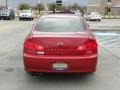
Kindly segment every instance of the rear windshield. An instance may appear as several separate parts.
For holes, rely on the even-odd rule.
[[[24,13],[31,13],[31,11],[29,10],[24,10],[20,12]]]
[[[37,22],[35,29],[36,27],[36,30],[43,32],[83,32],[85,28],[83,21],[84,20],[81,20],[77,18],[44,18],[40,20],[39,19],[38,24]]]
[[[10,10],[8,9],[3,9],[5,10],[0,10],[0,12],[10,12]]]

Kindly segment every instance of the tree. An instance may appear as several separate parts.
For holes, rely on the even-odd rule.
[[[70,6],[70,5],[66,8],[69,10],[73,10],[73,6]]]
[[[56,5],[56,10],[61,11],[64,9],[64,6],[60,5]]]
[[[35,9],[39,11],[40,14],[40,11],[44,10],[44,8],[43,4],[37,4],[35,7]]]
[[[78,9],[79,5],[76,3],[71,7],[76,11]]]
[[[18,7],[19,10],[26,10],[30,8],[30,5],[23,3],[24,4],[20,4]]]
[[[52,10],[54,14],[57,6],[55,3],[50,3],[48,6],[48,7],[51,12]]]
[[[83,6],[85,7],[82,7],[79,9],[84,15],[87,11],[87,7]]]

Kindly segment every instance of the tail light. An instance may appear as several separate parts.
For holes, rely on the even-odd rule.
[[[78,47],[78,51],[83,52],[84,52],[85,55],[90,55],[98,53],[97,52],[97,44],[95,40],[89,39],[91,40],[88,40],[85,44]]]
[[[37,54],[37,51],[43,51],[43,47],[35,43],[34,43],[32,39],[27,39],[24,44],[24,53],[29,54]]]

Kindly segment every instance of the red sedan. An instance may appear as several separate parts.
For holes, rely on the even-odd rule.
[[[38,72],[45,73],[43,72],[52,73],[71,73],[90,72],[95,72],[96,70],[97,60],[98,56],[97,47],[97,43],[95,39],[91,33],[86,22],[82,16],[80,16],[72,14],[49,14],[41,17],[40,18],[34,26],[33,25],[32,31],[26,38],[24,44],[24,50],[23,55],[25,71],[28,72]]]

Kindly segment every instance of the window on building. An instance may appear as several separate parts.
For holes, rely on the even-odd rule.
[[[62,5],[62,0],[56,0],[56,4],[58,5]]]
[[[106,14],[110,14],[111,12],[111,8],[107,8],[105,9],[106,13]]]
[[[111,1],[112,0],[108,0],[109,4]]]
[[[107,12],[111,12],[111,8],[107,8]]]
[[[105,9],[105,14],[110,14],[111,12],[111,8],[107,7]]]

